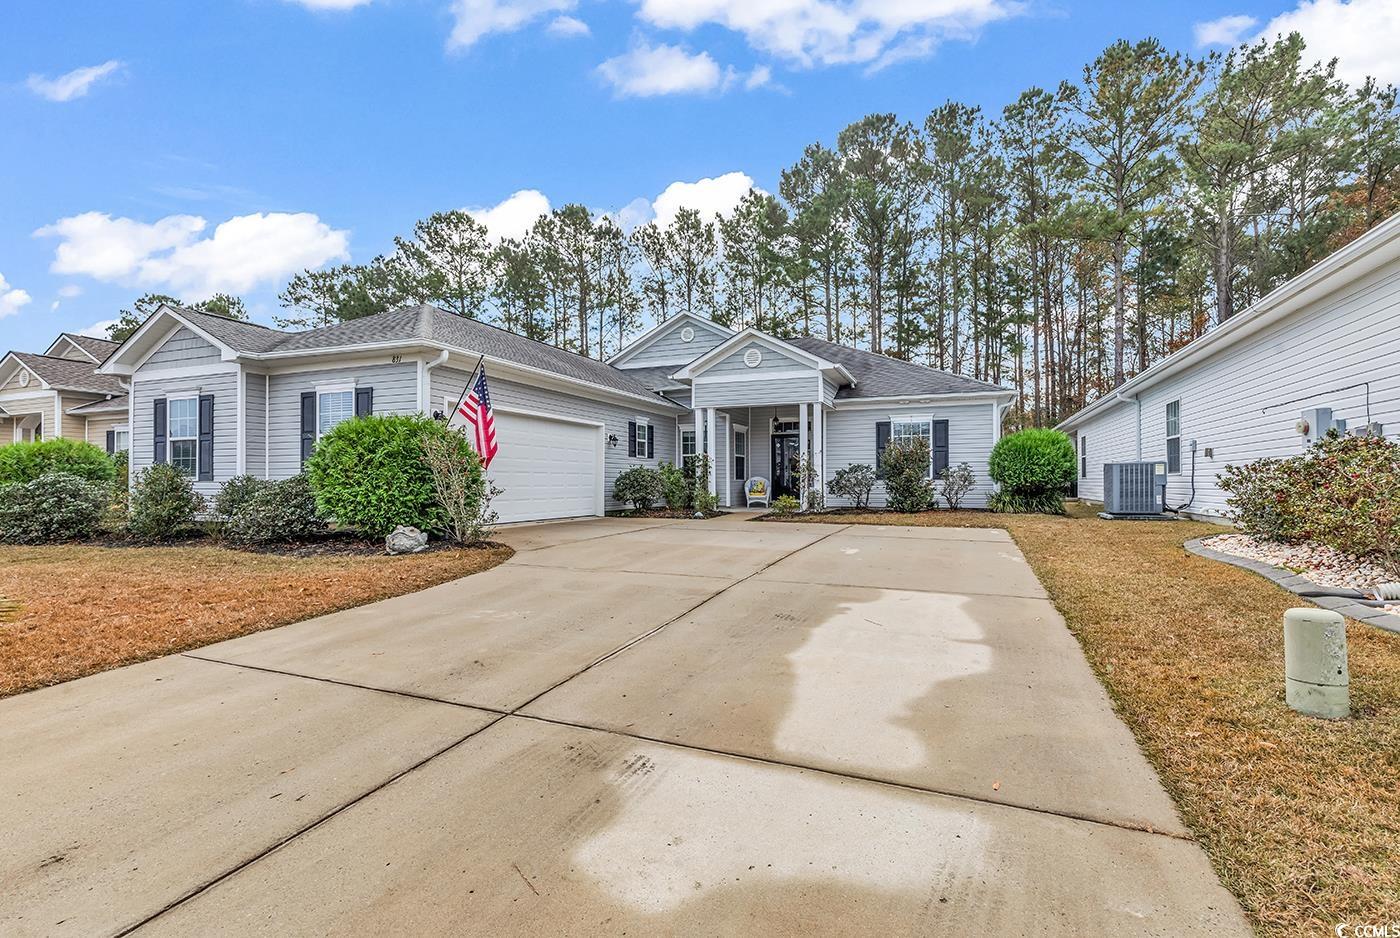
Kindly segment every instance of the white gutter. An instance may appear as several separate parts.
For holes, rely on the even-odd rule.
[[[418,392],[420,408],[424,415],[431,415],[431,371],[437,367],[447,362],[450,356],[450,352],[444,348],[440,352],[436,358],[426,364],[420,359],[418,377],[419,387]]]

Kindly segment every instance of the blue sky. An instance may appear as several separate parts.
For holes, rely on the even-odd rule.
[[[1191,54],[1283,24],[1302,27],[1313,48],[1375,71],[1389,69],[1400,19],[1390,0],[1295,0],[1192,3],[977,0],[326,0],[131,0],[98,2],[11,0],[0,9],[0,123],[6,130],[0,150],[0,347],[39,350],[60,330],[87,330],[148,289],[197,300],[215,288],[243,294],[259,320],[269,319],[286,276],[308,264],[369,260],[417,219],[439,209],[506,207],[488,218],[502,231],[524,223],[540,205],[577,201],[637,218],[679,203],[722,212],[747,181],[770,190],[807,142],[832,141],[839,128],[867,113],[890,110],[915,121],[949,97],[997,111],[1026,87],[1070,79],[1111,40],[1152,35]]]

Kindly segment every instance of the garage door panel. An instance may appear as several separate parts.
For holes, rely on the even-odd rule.
[[[566,421],[497,411],[496,417],[499,451],[487,476],[504,491],[492,502],[501,522],[511,522],[592,515],[598,513],[599,456],[600,428]]]

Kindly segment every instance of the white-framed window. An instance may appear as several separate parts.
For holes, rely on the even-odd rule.
[[[1167,470],[1169,474],[1181,473],[1180,432],[1180,400],[1167,403],[1166,408],[1166,452]]]
[[[636,450],[637,458],[645,459],[648,458],[648,450],[650,429],[648,424],[639,420],[636,424]]]
[[[194,477],[198,470],[199,401],[197,397],[172,398],[167,401],[167,443],[169,450],[169,464],[183,474]]]
[[[1079,435],[1080,462],[1080,468],[1079,477],[1082,479],[1088,479],[1088,451],[1087,436]]]
[[[933,452],[932,417],[891,417],[891,423],[890,444],[896,444],[922,438],[929,449],[929,473],[932,474]]]
[[[696,429],[681,430],[681,459],[683,467],[690,467],[698,456],[697,437]]]
[[[774,434],[795,433],[799,432],[799,422],[796,420],[781,420],[775,419],[773,425],[772,431]]]
[[[317,397],[317,435],[318,439],[331,431],[338,424],[355,416],[354,385],[337,385],[316,387]]]
[[[113,446],[114,453],[119,452],[129,451],[130,447],[130,432],[129,427],[125,426],[114,427],[113,436],[114,441]]]
[[[747,452],[748,435],[747,428],[737,426],[734,431],[735,480],[743,481],[747,479]]]

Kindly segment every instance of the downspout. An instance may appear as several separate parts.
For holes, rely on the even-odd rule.
[[[426,415],[431,416],[430,404],[431,388],[431,371],[440,365],[446,363],[449,357],[449,350],[443,349],[436,358],[429,362],[421,363],[421,369],[419,375],[420,384],[419,393],[419,401],[422,412]]]

